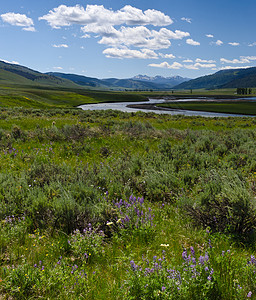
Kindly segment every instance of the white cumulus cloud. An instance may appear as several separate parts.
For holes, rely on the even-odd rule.
[[[250,61],[255,61],[256,60],[256,56],[240,56],[240,58],[249,60]]]
[[[175,62],[172,64],[171,65],[167,62],[163,62],[159,64],[150,64],[147,66],[160,68],[175,69],[179,69],[183,67],[183,65],[177,62]]]
[[[244,69],[251,68],[251,66],[241,66],[237,67],[231,66],[226,66],[221,68],[220,69],[220,70],[224,70],[235,69]]]
[[[192,19],[190,18],[182,17],[181,20],[187,22],[188,23],[192,23]]]
[[[12,12],[7,12],[9,13],[1,14],[2,21],[8,23],[11,25],[16,26],[23,27],[23,30],[30,31],[35,31],[34,24],[33,20],[25,15],[25,14],[14,13]]]
[[[206,34],[206,37],[211,38],[213,38],[215,36],[211,34]]]
[[[175,55],[171,54],[166,54],[160,53],[159,56],[161,56],[163,58],[175,59],[177,57]]]
[[[186,59],[182,61],[185,63],[193,63],[193,60],[189,59]]]
[[[209,64],[214,63],[217,61],[213,60],[206,60],[198,58],[196,59],[196,63],[211,63]]]
[[[239,46],[241,44],[237,42],[229,42],[228,44],[232,46]]]
[[[200,68],[215,68],[216,66],[216,64],[210,63],[195,63],[194,66]]]
[[[56,44],[51,45],[55,48],[68,48],[68,45],[66,44],[57,44],[59,45]]]
[[[158,31],[154,30],[150,30],[144,26],[130,27],[126,27],[122,26],[119,31],[112,26],[98,27],[94,27],[90,25],[82,28],[84,32],[96,33],[101,35],[102,37],[99,43],[114,47],[121,46],[125,46],[129,47],[132,46],[142,48],[146,48],[155,50],[160,49],[168,49],[171,45],[170,39],[174,39],[178,40],[190,35],[189,33],[177,30],[174,32],[166,28],[162,28]]]
[[[186,69],[197,70],[201,68],[216,68],[216,64],[212,63],[200,63],[203,62],[215,62],[213,61],[209,61],[205,60],[197,59],[195,64],[191,64],[185,65],[184,66]],[[200,61],[202,62],[199,62]]]
[[[106,9],[103,5],[87,5],[86,8],[80,5],[72,6],[60,5],[59,7],[55,8],[45,15],[39,18],[39,20],[46,20],[51,27],[55,28],[59,28],[62,26],[69,26],[72,24],[78,24],[83,25],[90,24],[107,25],[105,24],[114,25],[119,25],[123,24],[130,25],[142,25],[165,26],[169,25],[173,23],[172,19],[168,16],[161,12],[153,9],[149,9],[145,11],[139,9],[128,5],[124,6],[121,10],[114,11],[110,9]]]
[[[25,27],[21,29],[25,31],[35,32],[36,31],[34,27]]]
[[[223,58],[220,58],[220,62],[223,63],[239,64],[250,63],[250,60],[246,58],[235,59],[231,60]]]
[[[195,41],[192,39],[188,39],[187,38],[186,43],[193,46],[198,46],[201,44],[199,42]]]
[[[108,48],[103,51],[103,53],[104,55],[109,58],[117,58],[121,59],[126,58],[130,58],[149,59],[157,59],[158,57],[158,56],[154,51],[147,49],[136,50],[132,50],[127,48],[122,49],[116,48]]]
[[[213,45],[219,46],[223,45],[223,42],[220,40],[215,41],[217,42],[211,42],[211,44],[215,44]]]

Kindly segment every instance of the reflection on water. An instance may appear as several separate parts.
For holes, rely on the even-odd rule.
[[[157,114],[165,114],[178,115],[193,116],[216,117],[230,117],[234,116],[239,117],[249,117],[246,115],[230,114],[199,111],[177,110],[179,109],[171,110],[161,110],[139,109],[128,107],[126,106],[130,105],[153,104],[159,104],[167,101],[164,99],[149,99],[149,101],[137,102],[123,102],[109,103],[87,104],[78,107],[84,110],[117,110],[125,112],[136,112],[140,111],[147,112],[153,112]],[[184,99],[174,100],[175,102],[194,101],[202,101],[203,98],[198,99]],[[251,101],[256,101],[256,98],[245,99]]]

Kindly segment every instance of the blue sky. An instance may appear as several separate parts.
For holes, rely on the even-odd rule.
[[[214,0],[155,0],[103,1],[61,0],[9,0],[2,3],[0,9],[0,32],[1,36],[0,59],[21,64],[42,72],[56,71],[60,72],[80,74],[87,76],[102,78],[114,77],[119,78],[128,78],[140,74],[170,76],[179,75],[185,77],[194,78],[204,75],[211,74],[221,69],[251,67],[256,65],[256,37],[255,33],[256,23],[256,0]]]

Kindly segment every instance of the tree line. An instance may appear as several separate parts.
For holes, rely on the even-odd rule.
[[[252,94],[252,88],[237,88],[237,94],[240,95],[248,95]]]

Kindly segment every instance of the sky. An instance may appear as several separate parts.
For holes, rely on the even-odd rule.
[[[220,70],[227,69],[244,68],[256,66],[256,20],[255,16],[256,8],[256,0],[165,0],[106,0],[102,1],[68,0],[9,0],[1,2],[0,11],[0,60],[20,64],[41,72],[58,72],[78,74],[91,77],[104,78],[130,78],[139,74],[151,76],[179,76],[193,78],[214,73]]]

